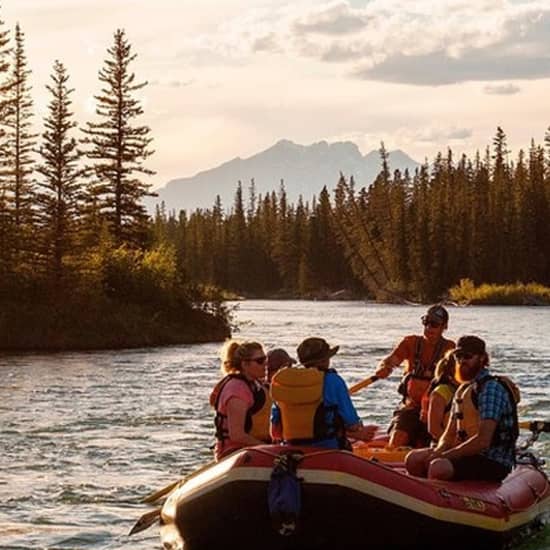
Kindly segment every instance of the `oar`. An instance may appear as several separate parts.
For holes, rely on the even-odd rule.
[[[128,536],[138,533],[146,529],[155,523],[160,519],[160,515],[162,507],[160,507],[142,515],[137,521],[132,528],[128,534]]]
[[[527,429],[533,432],[540,433],[550,433],[550,421],[544,421],[537,420],[533,421],[520,421],[518,424],[520,429]]]
[[[348,393],[351,395],[370,385],[378,380],[380,378],[376,375],[371,375],[371,376],[364,380],[358,383],[357,383],[350,388]]]
[[[150,504],[154,503],[164,496],[168,494],[178,487],[205,470],[216,464],[215,459],[205,464],[190,474],[146,496],[142,501],[142,502]],[[159,520],[162,506],[142,515],[137,521],[129,532],[129,536],[140,532],[148,528]]]
[[[184,481],[185,478],[172,482],[172,483],[160,489],[155,492],[148,495],[142,499],[142,503],[152,504],[154,503],[177,487],[180,482]]]
[[[194,471],[190,474],[148,495],[142,499],[142,503],[153,504],[176,488],[178,485],[182,484],[217,463],[213,460],[205,464],[201,467]]]

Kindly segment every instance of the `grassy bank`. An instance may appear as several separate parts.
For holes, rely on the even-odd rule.
[[[124,304],[114,300],[105,299],[92,302],[73,300],[61,304],[43,303],[25,304],[5,301],[0,312],[0,349],[7,351],[47,351],[116,349],[217,341],[222,341],[231,334],[226,319],[198,308],[186,307],[159,308],[129,303]]]
[[[546,305],[550,305],[550,288],[544,286],[536,283],[519,283],[502,285],[492,284],[482,284],[476,287],[470,279],[462,279],[459,284],[453,287],[449,291],[449,299],[460,304],[483,305],[534,305],[539,306]]]

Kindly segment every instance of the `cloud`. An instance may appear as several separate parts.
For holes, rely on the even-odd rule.
[[[434,143],[442,143],[452,141],[462,141],[471,137],[473,133],[471,128],[443,127],[428,127],[415,132],[410,133],[410,141]]]
[[[195,81],[193,79],[185,80],[181,80],[175,79],[168,81],[154,79],[149,82],[149,85],[154,86],[162,86],[166,87],[177,88],[184,87],[192,85]]]
[[[506,83],[508,84],[487,85],[483,88],[485,93],[491,95],[511,95],[519,93],[522,89],[516,85],[511,83]]]
[[[298,34],[305,35],[313,33],[332,35],[345,35],[356,32],[364,28],[368,19],[366,15],[359,10],[352,9],[347,2],[339,2],[320,7],[317,11],[309,12],[292,23],[292,30]]]
[[[468,81],[493,81],[517,79],[537,79],[550,77],[550,3],[544,0],[440,0],[436,3],[430,0],[372,0],[361,7],[354,7],[349,0],[330,1],[323,4],[307,0],[290,5],[281,3],[247,12],[226,22],[216,35],[199,39],[204,51],[200,61],[207,61],[206,50],[217,60],[242,61],[258,54],[268,54],[315,59],[321,63],[340,64],[344,73],[360,79],[419,85],[442,85]]]

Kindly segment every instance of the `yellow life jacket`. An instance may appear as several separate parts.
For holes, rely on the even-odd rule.
[[[517,417],[516,405],[520,400],[520,391],[516,384],[509,378],[505,376],[498,376],[488,375],[477,381],[464,383],[457,389],[453,403],[453,418],[456,419],[457,437],[458,442],[465,441],[479,432],[479,426],[480,422],[477,399],[477,395],[484,384],[490,380],[496,380],[503,384],[507,391],[511,399],[511,404],[514,409],[515,423],[513,436],[514,444],[518,434]],[[503,437],[501,431],[501,427],[497,427],[492,444],[497,444]]]
[[[269,392],[265,386],[250,382],[243,374],[229,374],[217,383],[210,396],[210,404],[216,411],[214,422],[216,430],[215,434],[217,439],[222,441],[228,438],[227,426],[225,420],[227,416],[221,413],[218,409],[221,396],[223,389],[229,380],[236,378],[246,383],[252,394],[253,400],[253,404],[246,412],[244,431],[254,437],[263,441],[270,441],[269,425],[272,402]]]
[[[445,400],[444,416],[442,419],[442,428],[446,426],[449,416],[452,404],[452,400],[457,386],[451,383],[438,380],[434,380],[430,385],[427,392],[422,397],[420,415],[420,420],[426,424],[427,424],[430,401],[430,397],[434,392],[440,395]]]
[[[292,367],[286,367],[279,370],[272,379],[270,389],[272,398],[279,408],[281,413],[282,437],[286,441],[309,439],[315,439],[317,436],[315,423],[322,400],[324,380],[324,373],[316,368]]]
[[[272,404],[272,399],[268,387],[262,385],[260,389],[265,396],[259,400],[264,402],[258,410],[254,406],[249,410],[251,415],[251,422],[250,435],[263,441],[270,441],[270,434],[269,429]]]

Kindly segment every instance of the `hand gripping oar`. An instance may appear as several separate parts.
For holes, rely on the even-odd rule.
[[[370,385],[378,380],[380,378],[376,375],[371,375],[370,377],[358,383],[357,383],[350,388],[348,393],[351,395]]]

